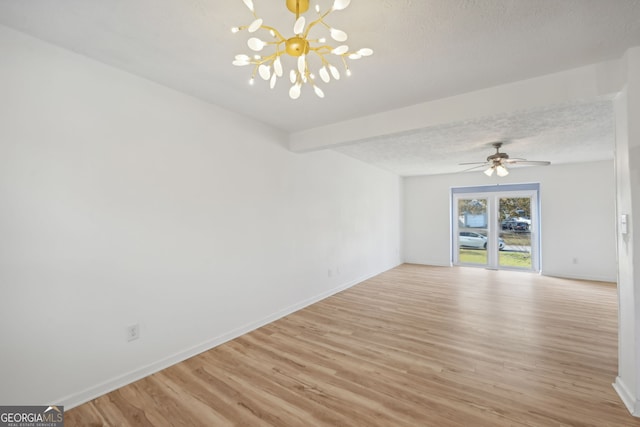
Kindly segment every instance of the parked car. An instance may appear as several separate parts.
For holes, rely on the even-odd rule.
[[[484,235],[480,233],[469,231],[459,231],[459,246],[462,247],[482,249],[486,249],[487,245],[488,238]],[[501,238],[499,238],[499,250],[503,250],[505,246],[505,241]]]
[[[508,219],[503,221],[502,220],[501,226],[502,230],[524,231],[528,231],[530,227],[529,223],[515,219]]]

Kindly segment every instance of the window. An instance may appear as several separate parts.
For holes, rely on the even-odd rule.
[[[521,269],[535,271],[540,270],[539,241],[539,184],[523,184],[519,185],[507,185],[455,188],[451,190],[452,210],[451,228],[452,244],[452,263],[456,265],[472,265],[495,269]]]

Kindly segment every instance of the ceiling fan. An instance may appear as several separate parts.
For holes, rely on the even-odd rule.
[[[509,174],[509,172],[506,166],[509,165],[519,164],[524,165],[536,165],[543,166],[550,165],[551,161],[530,161],[520,158],[510,158],[508,154],[499,151],[503,144],[503,142],[497,142],[490,144],[496,149],[496,153],[488,156],[485,162],[475,162],[461,163],[458,165],[478,165],[462,171],[464,172],[485,167],[488,167],[484,172],[487,176],[491,176],[495,171],[498,176],[503,177]]]

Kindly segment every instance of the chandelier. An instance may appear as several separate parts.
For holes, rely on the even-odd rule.
[[[341,44],[335,47],[328,43],[326,38],[310,38],[310,31],[317,26],[327,29],[331,39],[339,43],[345,43],[348,37],[344,31],[332,27],[325,22],[325,18],[332,12],[345,9],[350,4],[350,0],[334,0],[333,7],[322,13],[319,5],[314,6],[318,17],[307,24],[306,19],[303,15],[309,8],[309,0],[286,0],[286,6],[295,16],[292,37],[285,38],[280,31],[264,23],[257,15],[252,0],[242,0],[254,15],[254,19],[249,25],[232,28],[233,33],[245,30],[252,34],[262,29],[270,35],[269,41],[254,36],[248,39],[247,44],[253,52],[262,52],[265,48],[273,49],[272,53],[247,55],[243,54],[236,55],[233,64],[237,66],[254,65],[249,83],[253,84],[257,75],[269,82],[271,90],[275,87],[277,80],[284,75],[282,56],[286,54],[296,59],[289,73],[291,86],[289,93],[290,99],[299,99],[304,84],[311,86],[318,97],[323,98],[325,93],[318,85],[318,78],[310,68],[317,65],[317,74],[324,83],[329,83],[332,79],[339,80],[341,76],[339,69],[328,60],[332,56],[339,58],[343,65],[345,74],[350,77],[351,73],[347,61],[349,59],[356,60],[373,54],[372,50],[366,47],[352,52],[346,44]]]

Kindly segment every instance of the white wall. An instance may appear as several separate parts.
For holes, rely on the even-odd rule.
[[[0,404],[62,404],[72,406],[233,337],[400,263],[400,178],[331,151],[299,155],[285,150],[286,136],[276,130],[0,26],[0,343]],[[140,323],[141,339],[127,344],[125,337],[126,325]]]
[[[432,265],[450,265],[450,188],[455,187],[517,183],[540,183],[541,208],[542,274],[555,276],[610,281],[616,281],[615,198],[615,181],[613,161],[528,168],[513,168],[506,178],[487,177],[480,172],[404,178],[404,210],[403,254],[405,262]],[[573,263],[575,257],[578,263]]]
[[[627,83],[615,101],[616,113],[616,160],[615,165],[616,175],[617,215],[628,215],[628,233],[623,233],[619,228],[617,241],[618,259],[619,331],[619,342],[618,374],[614,386],[624,403],[633,415],[640,416],[640,400],[639,396],[640,384],[640,279],[640,234],[636,230],[635,222],[640,211],[640,124],[637,119],[640,112],[640,47],[635,47],[626,52],[624,60]]]

